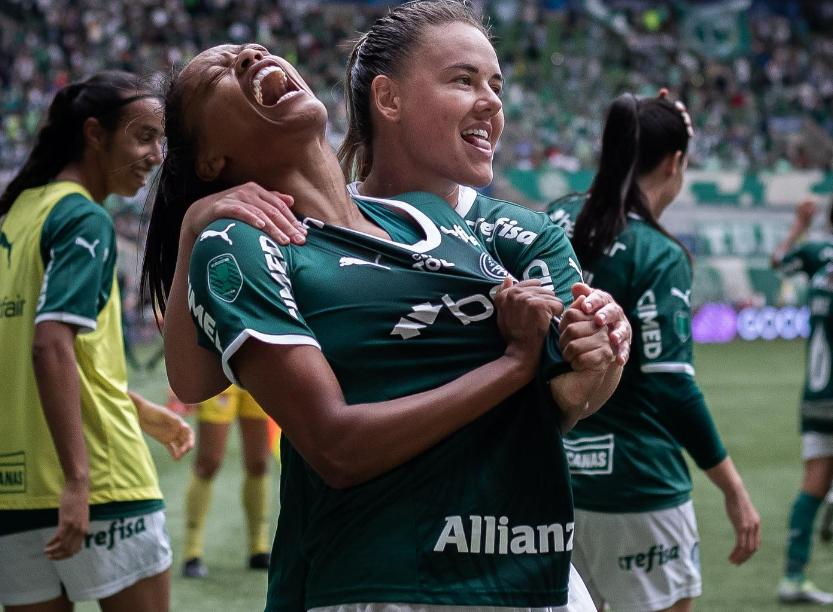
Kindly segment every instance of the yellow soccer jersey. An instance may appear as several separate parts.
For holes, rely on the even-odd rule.
[[[90,504],[161,499],[157,475],[139,426],[137,414],[127,392],[119,294],[115,278],[116,249],[113,222],[82,186],[70,181],[60,181],[22,192],[0,226],[0,344],[7,355],[0,376],[0,511],[59,507],[64,478],[43,412],[30,355],[35,324],[51,320],[77,325],[80,329],[75,342],[84,430],[90,468]]]

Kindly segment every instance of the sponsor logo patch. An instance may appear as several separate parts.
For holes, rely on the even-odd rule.
[[[559,553],[572,550],[573,544],[574,523],[554,523],[546,525],[509,525],[508,517],[470,515],[466,517],[460,516],[450,516],[445,518],[446,522],[434,548],[434,552],[456,552],[461,554],[512,555]]]
[[[207,266],[208,272],[208,284],[210,292],[219,299],[228,303],[233,302],[239,294],[243,284],[243,279],[242,274],[234,256],[229,253],[219,255],[210,260]]]
[[[613,466],[614,438],[613,434],[607,435],[564,440],[564,446],[571,473],[575,474],[596,475],[607,475],[612,474]]]
[[[21,451],[19,452],[0,455],[0,494],[26,493],[27,489],[26,467],[25,452]]]
[[[479,263],[481,272],[487,277],[491,279],[501,281],[510,275],[507,270],[493,259],[488,253],[483,252],[480,256]]]
[[[676,334],[682,342],[686,342],[691,336],[691,320],[688,311],[677,311],[674,316],[674,323]]]
[[[10,318],[19,317],[24,314],[24,306],[27,301],[18,295],[14,300],[6,296],[0,297],[0,318]]]
[[[108,529],[89,533],[85,535],[85,548],[90,548],[93,546],[105,548],[110,551],[118,542],[129,539],[146,531],[145,517],[132,518],[126,518],[122,517],[111,522]]]
[[[661,567],[665,564],[679,559],[679,546],[674,546],[670,548],[666,548],[661,544],[656,544],[651,546],[648,552],[631,555],[621,556],[617,559],[621,571],[631,571],[641,569],[646,573],[650,573],[655,567]]]

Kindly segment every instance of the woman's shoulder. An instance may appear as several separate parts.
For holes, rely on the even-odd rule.
[[[686,251],[680,244],[652,226],[636,215],[630,214],[628,224],[618,239],[626,245],[632,245],[635,260],[641,265],[652,266],[659,264],[666,266],[681,264],[688,265],[688,257]]]

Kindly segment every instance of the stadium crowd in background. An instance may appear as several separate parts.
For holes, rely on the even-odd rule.
[[[833,135],[833,2],[722,0],[717,8],[727,23],[717,33],[705,27],[715,21],[695,2],[556,0],[537,2],[481,0],[473,3],[492,18],[499,56],[508,82],[504,100],[509,125],[495,166],[529,168],[551,165],[569,170],[594,167],[605,105],[623,89],[650,95],[664,85],[686,103],[701,134],[691,151],[691,166],[711,169],[812,168],[829,167],[829,157],[816,156]],[[170,73],[170,65],[182,65],[203,49],[222,42],[256,41],[292,60],[308,75],[311,87],[329,108],[331,141],[339,142],[345,130],[341,73],[349,46],[344,43],[366,29],[386,4],[323,1],[189,0],[118,2],[91,0],[81,4],[68,0],[22,0],[0,2],[0,113],[0,170],[11,171],[21,164],[49,100],[62,85],[105,68],[131,69],[156,81]]]

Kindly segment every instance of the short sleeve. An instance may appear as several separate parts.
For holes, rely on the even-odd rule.
[[[106,303],[112,287],[116,256],[114,225],[107,213],[98,205],[78,194],[62,199],[51,211],[43,226],[40,248],[45,268],[35,319],[35,324],[45,321],[58,321],[80,326],[80,334],[96,330],[98,315]]]
[[[512,271],[520,280],[541,279],[543,285],[550,288],[564,303],[565,308],[569,307],[573,300],[571,288],[574,283],[582,282],[582,272],[571,243],[562,229],[548,221],[535,240],[521,252]]]
[[[298,309],[292,286],[292,267],[287,258],[288,253],[263,233],[238,221],[222,220],[211,225],[202,233],[193,250],[189,271],[188,306],[193,320],[198,329],[198,341],[200,345],[221,355],[224,372],[232,383],[241,386],[229,365],[230,358],[248,339],[253,338],[269,344],[320,346]]]
[[[634,326],[633,334],[637,349],[631,353],[638,355],[640,369],[644,374],[663,373],[682,373],[690,376],[694,375],[691,332],[691,291],[692,277],[690,265],[682,252],[669,253],[651,269],[646,270],[646,280],[638,290],[638,296],[628,316]]]

